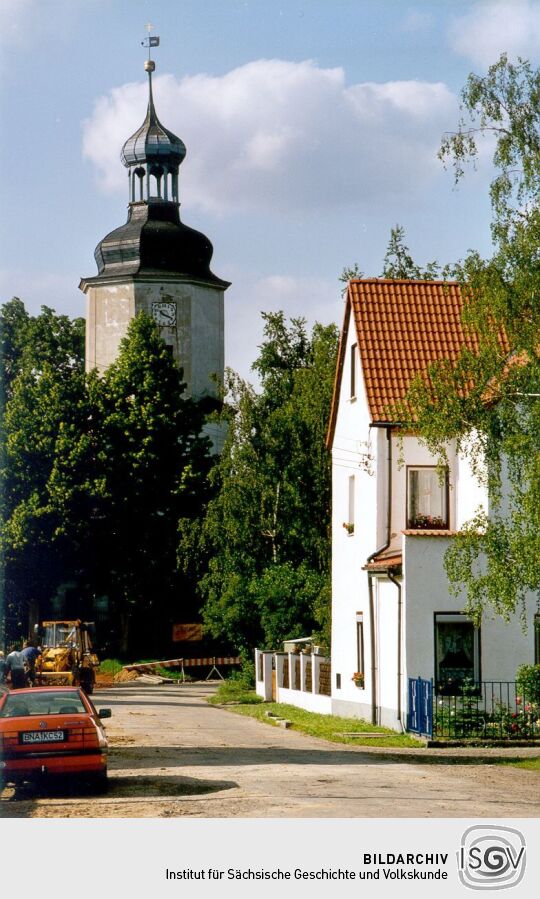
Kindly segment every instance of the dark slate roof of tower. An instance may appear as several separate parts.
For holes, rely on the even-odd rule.
[[[127,140],[122,149],[121,154],[122,163],[127,167],[146,162],[163,162],[168,159],[177,166],[181,164],[186,154],[186,148],[182,140],[162,125],[158,118],[154,105],[152,89],[151,73],[149,70],[149,99],[146,117],[139,129]]]
[[[202,233],[181,223],[177,204],[162,201],[154,201],[150,203],[130,203],[128,222],[108,234],[97,246],[95,254],[99,277],[123,276],[166,273],[227,288],[229,283],[217,277],[209,268],[214,249],[209,239]]]

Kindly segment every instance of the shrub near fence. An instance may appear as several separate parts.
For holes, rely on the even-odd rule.
[[[519,686],[516,682],[469,682],[464,683],[459,692],[454,695],[448,695],[438,692],[434,694],[433,733],[436,738],[533,739],[540,738],[540,703],[531,701],[526,695],[520,695]]]

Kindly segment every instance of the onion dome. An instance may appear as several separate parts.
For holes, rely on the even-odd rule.
[[[211,242],[204,234],[185,225],[180,218],[178,196],[178,169],[186,154],[186,149],[182,141],[160,123],[154,107],[151,76],[156,67],[151,58],[144,63],[149,76],[149,98],[147,114],[143,125],[124,143],[121,158],[128,171],[130,196],[128,222],[103,237],[94,253],[98,269],[98,279],[167,275],[177,278],[202,282],[225,288],[229,284],[215,276],[210,268],[213,249]]]
[[[125,143],[121,152],[121,158],[124,165],[128,167],[149,163],[167,163],[177,168],[182,162],[186,154],[186,148],[182,140],[162,125],[157,116],[153,101],[152,84],[152,72],[155,68],[154,62],[150,60],[145,64],[149,77],[149,99],[146,117],[142,125]]]

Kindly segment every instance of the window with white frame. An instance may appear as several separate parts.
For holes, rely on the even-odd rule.
[[[349,535],[354,534],[355,516],[355,475],[348,476],[348,517],[344,525]]]
[[[350,347],[350,398],[352,399],[356,398],[357,382],[357,368],[358,348],[356,343]]]
[[[364,634],[363,613],[357,611],[356,616],[357,651],[357,672],[360,674],[365,674],[364,659]]]
[[[446,470],[442,473],[436,466],[407,466],[407,529],[448,529],[448,474]]]
[[[480,679],[480,632],[464,614],[456,613],[435,613],[435,679],[438,692],[450,694],[461,691],[464,683],[478,683]]]

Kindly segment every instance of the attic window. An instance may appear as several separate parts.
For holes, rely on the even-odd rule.
[[[448,473],[446,470],[441,481],[440,471],[435,467],[425,466],[407,467],[407,528],[429,530],[448,529]]]
[[[352,399],[356,398],[356,382],[357,352],[357,344],[353,344],[350,349],[350,398]]]

